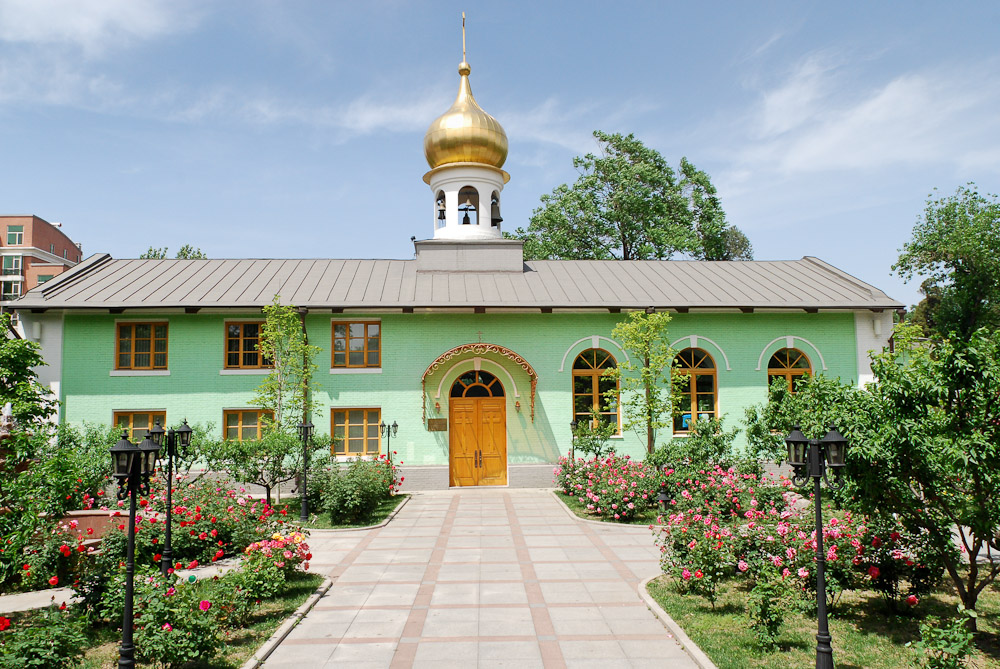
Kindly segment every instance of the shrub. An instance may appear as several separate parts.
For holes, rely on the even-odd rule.
[[[239,569],[230,571],[214,582],[216,586],[213,590],[214,601],[218,604],[219,616],[222,621],[236,625],[245,623],[262,600],[270,599],[279,593],[286,583],[286,571],[259,553],[247,555]]]
[[[256,561],[269,561],[287,575],[296,570],[298,566],[302,565],[304,570],[308,570],[309,566],[308,560],[312,558],[308,545],[305,541],[306,536],[302,532],[294,531],[286,535],[275,533],[269,538],[249,545],[245,551],[246,559],[252,563]]]
[[[747,615],[756,642],[761,649],[768,651],[774,650],[777,646],[777,638],[789,609],[790,590],[785,580],[772,573],[767,577],[757,580],[747,597]]]
[[[135,645],[140,658],[172,667],[186,664],[190,662],[209,660],[217,654],[219,649],[219,627],[212,601],[201,597],[207,590],[195,584],[182,582],[172,575],[164,579],[159,573],[136,579],[137,591],[134,624]]]
[[[11,624],[6,618],[0,618],[4,623],[0,629],[0,669],[58,669],[75,666],[82,655],[86,641],[81,622],[74,614],[52,605],[33,619],[30,625]]]
[[[613,455],[605,458],[596,458],[589,460],[578,459],[574,462],[561,457],[554,471],[555,481],[565,494],[576,496],[592,515],[623,522],[627,522],[643,511],[655,507],[659,486],[658,473],[645,463],[631,460],[628,456],[621,458]]]
[[[83,538],[76,530],[76,521],[55,523],[49,530],[40,530],[31,543],[23,549],[22,580],[23,589],[36,590],[52,587],[74,585],[78,577],[78,567],[81,556],[87,550],[83,544]]]
[[[960,669],[966,666],[965,660],[975,649],[974,636],[968,625],[970,620],[976,619],[976,612],[964,608],[960,605],[958,609],[958,615],[946,621],[932,618],[920,625],[921,640],[909,645],[925,654],[924,665],[930,669]]]
[[[686,473],[715,466],[728,467],[735,463],[733,444],[739,432],[738,427],[727,432],[722,427],[722,419],[700,419],[692,425],[690,433],[684,437],[674,437],[646,457],[645,462],[659,469],[668,467],[682,473]]]
[[[393,495],[398,488],[401,479],[397,480],[395,465],[391,463],[384,454],[372,460],[354,459],[345,470],[334,470],[323,482],[323,508],[330,514],[332,524],[348,524],[364,520],[373,513],[381,501]]]

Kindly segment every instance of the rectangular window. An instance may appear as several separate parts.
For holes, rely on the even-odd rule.
[[[264,358],[259,351],[260,337],[263,322],[245,322],[243,323],[226,323],[226,355],[225,368],[230,369],[251,368],[265,368],[273,366],[270,361]]]
[[[331,410],[332,434],[333,438],[331,450],[334,455],[347,455],[351,456],[372,455],[378,455],[380,451],[380,435],[379,431],[380,415],[380,408],[351,408],[349,409],[335,409]]]
[[[23,231],[24,225],[9,225],[7,229],[7,245],[22,245],[24,236]]]
[[[38,278],[38,285],[40,285],[54,278],[54,275],[39,275]]]
[[[66,249],[64,249],[63,253],[64,259],[68,259],[68,250]]]
[[[50,243],[50,253],[54,254],[54,243]]]
[[[252,410],[224,410],[224,440],[251,441],[260,440],[263,424],[261,419],[265,416],[273,418],[273,412],[256,409]]]
[[[116,411],[113,415],[114,424],[120,430],[128,430],[128,439],[134,443],[142,441],[145,437],[147,432],[157,423],[163,428],[166,424],[164,411],[150,411],[136,412]]]
[[[377,368],[381,366],[380,347],[380,322],[333,322],[332,367],[362,368],[366,367]]]
[[[21,283],[18,281],[3,281],[0,287],[0,300],[11,300],[19,298],[21,294]]]
[[[21,275],[22,261],[22,257],[18,255],[11,256],[2,256],[2,275],[6,276],[17,275]]]
[[[168,327],[166,322],[138,322],[134,323],[119,323],[117,328],[115,369],[150,370],[167,369],[167,331]]]

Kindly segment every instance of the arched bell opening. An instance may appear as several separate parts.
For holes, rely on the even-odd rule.
[[[459,225],[479,225],[479,194],[477,188],[467,185],[461,188],[459,192],[458,202],[459,220]]]
[[[446,226],[446,197],[443,190],[438,190],[435,200],[435,208],[436,214],[434,227],[437,229]]]
[[[498,191],[493,191],[491,198],[491,226],[500,230],[500,224],[503,220],[500,211],[500,200]]]

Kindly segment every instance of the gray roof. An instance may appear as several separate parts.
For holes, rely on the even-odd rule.
[[[10,306],[19,309],[114,309],[143,307],[258,308],[270,303],[276,293],[284,302],[302,307],[343,309],[370,308],[398,309],[450,307],[572,309],[706,308],[855,309],[895,309],[904,306],[881,291],[814,257],[791,261],[706,262],[702,261],[614,261],[568,260],[524,261],[523,271],[418,271],[415,260],[307,259],[249,259],[177,260],[114,259],[106,254],[96,254],[69,271],[32,290]]]

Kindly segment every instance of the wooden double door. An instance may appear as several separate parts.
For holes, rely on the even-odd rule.
[[[507,485],[506,404],[502,385],[493,375],[475,369],[462,375],[453,385],[449,405],[450,486]]]

